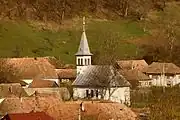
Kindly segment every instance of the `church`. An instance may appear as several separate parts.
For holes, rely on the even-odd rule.
[[[93,55],[90,51],[87,38],[86,36],[85,27],[85,18],[83,18],[83,30],[79,47],[77,53],[75,54],[76,58],[76,63],[77,75],[75,80],[72,84],[73,88],[73,99],[77,100],[81,99],[82,100],[106,100],[114,102],[123,103],[129,105],[130,105],[130,84],[115,68],[111,65],[92,65],[91,58]]]

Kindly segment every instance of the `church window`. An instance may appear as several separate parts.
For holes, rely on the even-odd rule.
[[[88,99],[89,95],[89,90],[86,90],[86,96]]]
[[[96,98],[98,98],[98,90],[96,90]]]
[[[87,65],[87,59],[85,59],[85,65]]]
[[[90,59],[88,57],[88,65],[90,65]]]
[[[91,97],[94,97],[94,92],[95,91],[91,90]]]
[[[78,63],[76,64],[80,65],[80,58],[78,58]]]
[[[83,65],[83,59],[81,57],[81,61],[80,65]]]

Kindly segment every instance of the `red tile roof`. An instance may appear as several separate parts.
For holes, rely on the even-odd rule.
[[[96,103],[94,100],[93,104],[91,101],[84,101],[83,104],[85,111],[83,112],[81,112],[82,118],[87,119],[104,120],[108,120],[112,119],[117,120],[136,120],[136,114],[129,108],[124,105],[119,103],[107,102],[102,103],[97,101]],[[74,102],[74,101],[72,102],[64,102],[51,107],[47,110],[47,113],[57,120],[77,120],[78,118],[78,112],[81,101]]]
[[[180,68],[173,63],[165,63],[157,62],[153,62],[153,63],[149,65],[149,66],[144,68],[142,71],[143,72],[149,74],[162,74],[164,72],[166,74],[180,74]]]
[[[18,113],[8,114],[5,116],[4,116],[2,120],[52,120],[54,119],[45,113],[43,112],[31,112],[29,113]]]
[[[124,69],[129,70],[133,69],[140,70],[140,71],[144,68],[148,66],[148,65],[145,60],[141,59],[143,60],[122,60],[116,61],[116,63],[120,69]]]
[[[19,75],[25,79],[39,78],[54,79],[58,78],[57,73],[56,75],[55,67],[49,62],[49,58],[45,57],[30,58],[29,57],[25,58],[3,58],[0,60],[6,60],[6,61],[8,65],[11,65],[21,74]]]
[[[56,73],[57,73],[59,78],[61,79],[65,78],[64,79],[68,78],[66,79],[71,79],[72,78],[73,79],[74,78],[75,80],[76,76],[76,69],[56,69]]]
[[[59,87],[57,83],[55,81],[47,80],[33,80],[33,81],[29,86],[29,88],[46,88]]]
[[[28,113],[32,111],[33,110],[37,112],[39,111],[43,111],[49,108],[49,107],[62,102],[62,100],[58,95],[52,94],[39,94],[39,92],[36,96],[28,97],[21,97],[21,98],[13,96],[11,97],[6,97],[0,104],[0,115],[5,115],[6,112],[11,113]]]

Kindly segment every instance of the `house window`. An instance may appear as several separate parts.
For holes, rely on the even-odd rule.
[[[81,61],[80,65],[83,65],[83,59],[81,57]]]
[[[94,92],[95,91],[91,90],[91,97],[94,97]]]
[[[96,98],[98,98],[98,90],[96,90]]]
[[[78,58],[78,63],[76,64],[81,65],[80,60],[80,58]]]
[[[150,87],[152,84],[152,82],[149,82]]]
[[[172,79],[174,77],[172,76],[167,76],[167,79]]]
[[[62,83],[69,82],[69,79],[61,79],[61,81]]]
[[[152,75],[153,80],[154,79],[158,79],[158,75]]]
[[[145,85],[148,86],[149,84],[149,82],[145,82]]]
[[[150,78],[152,78],[152,75],[149,75]]]

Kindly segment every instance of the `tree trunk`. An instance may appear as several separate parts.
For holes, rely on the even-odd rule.
[[[61,20],[60,24],[63,24],[63,22],[65,14],[66,1],[67,0],[64,0],[63,3],[63,8],[61,16]]]

